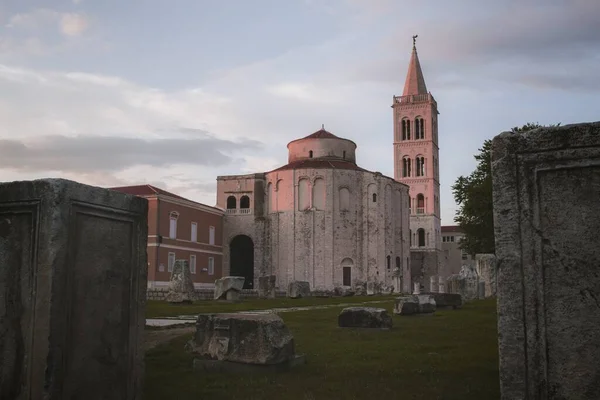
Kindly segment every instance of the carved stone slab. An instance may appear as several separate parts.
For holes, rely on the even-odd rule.
[[[0,399],[141,399],[141,381],[143,370],[143,350],[140,346],[145,322],[144,314],[147,276],[146,246],[147,242],[147,200],[121,193],[64,180],[50,179],[0,184]]]
[[[600,239],[600,126],[599,122],[540,129],[522,134],[504,133],[493,139],[492,154],[494,217],[497,264],[498,316],[501,396],[503,400],[534,399],[572,399],[585,400],[600,399]]]

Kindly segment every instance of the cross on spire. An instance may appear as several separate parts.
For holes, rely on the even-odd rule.
[[[418,38],[418,33],[417,35],[413,35],[412,37],[413,41],[413,49],[416,49],[416,38]]]

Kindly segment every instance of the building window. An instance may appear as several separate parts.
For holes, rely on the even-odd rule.
[[[343,151],[343,159],[346,159],[346,151]]]
[[[376,202],[377,200],[377,195],[378,194],[374,193],[372,195],[372,202]]]
[[[403,177],[410,177],[411,175],[411,165],[412,167],[411,159],[408,157],[404,157],[403,160],[403,173],[402,171]]]
[[[309,152],[309,158],[313,158],[313,152],[311,149]]]
[[[209,257],[208,260],[208,275],[214,275],[214,259],[213,257]]]
[[[420,247],[424,247],[425,245],[425,238],[426,238],[425,234],[425,230],[423,228],[419,228],[417,232],[418,238],[418,246]]]
[[[396,257],[396,267],[399,271],[401,268],[401,261],[400,257]]]
[[[193,242],[197,242],[197,224],[196,222],[192,222],[191,225],[191,241]]]
[[[415,139],[424,139],[424,122],[423,118],[417,117],[415,120]]]
[[[190,255],[190,273],[192,274],[196,274],[196,255]]]
[[[168,272],[173,272],[173,266],[174,268],[176,254],[173,252],[169,252],[168,255]]]
[[[409,245],[412,246],[412,230],[409,229]]]
[[[450,240],[451,242],[455,242],[455,237],[454,236],[450,236]]]
[[[388,255],[386,258],[386,266],[389,271],[391,268],[391,256]]]
[[[210,226],[209,229],[209,243],[210,245],[214,245],[215,243],[215,228],[214,226]]]
[[[236,209],[237,207],[237,201],[235,197],[233,196],[229,196],[227,199],[227,209]]]
[[[423,194],[418,194],[417,197],[417,208],[416,213],[419,214],[424,214],[425,212],[425,203]]]
[[[248,196],[245,195],[240,198],[240,208],[243,209],[249,209],[250,207],[250,200]]]
[[[344,266],[343,269],[343,286],[351,286],[351,269],[353,269],[349,266]]]
[[[177,231],[177,224],[178,216],[179,216],[177,212],[171,212],[170,215],[170,222],[169,237],[172,239],[176,239]]]
[[[164,272],[165,268],[164,269],[164,265],[165,264],[161,263],[159,265],[158,271],[159,269],[159,272]]]
[[[402,135],[402,140],[409,140],[411,139],[410,134],[410,120],[406,119],[403,119],[401,123]]]
[[[416,159],[416,176],[425,176],[425,160],[423,156],[418,156]]]

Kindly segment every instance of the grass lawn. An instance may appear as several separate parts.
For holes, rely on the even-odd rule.
[[[337,317],[341,308],[282,313],[281,316],[294,335],[298,354],[307,354],[307,363],[288,372],[247,375],[204,373],[192,371],[192,357],[183,351],[184,343],[192,337],[187,335],[158,346],[146,354],[146,370],[144,386],[144,399],[276,399],[297,400],[320,399],[442,399],[446,400],[499,399],[496,311],[495,298],[469,303],[459,310],[443,310],[429,316],[393,317],[395,327],[390,331],[375,331],[337,328]],[[394,304],[390,301],[376,306],[386,308],[391,313]],[[223,304],[228,312],[232,306],[240,304]]]
[[[204,300],[195,302],[193,304],[185,305],[170,304],[164,301],[148,301],[146,308],[146,318],[172,317],[182,315],[190,315],[202,313],[221,312],[231,312],[278,308],[298,307],[348,303],[360,303],[364,302],[388,300],[393,301],[398,295],[393,296],[371,296],[331,297],[327,298],[313,297],[294,299],[285,297],[273,299],[261,299],[255,298],[245,299],[241,302],[237,303],[230,303]]]

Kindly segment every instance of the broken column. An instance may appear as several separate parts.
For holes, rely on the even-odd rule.
[[[517,134],[507,132],[494,137],[492,145],[493,206],[497,268],[497,286],[501,399],[600,399],[600,334],[599,296],[600,292],[600,247],[597,241],[600,224],[598,213],[600,194],[600,122],[539,129]]]
[[[242,298],[240,295],[244,285],[245,277],[228,276],[215,280],[214,299],[217,300],[238,301]]]
[[[140,399],[144,351],[141,345],[145,322],[144,314],[147,283],[147,199],[61,179],[0,183],[0,399]]]
[[[306,281],[293,281],[289,283],[288,288],[287,296],[291,298],[295,298],[310,297],[310,283]]]
[[[169,284],[169,290],[166,297],[166,301],[172,303],[190,303],[196,300],[196,296],[194,284],[192,280],[188,262],[187,260],[176,260],[174,265],[173,270]]]

